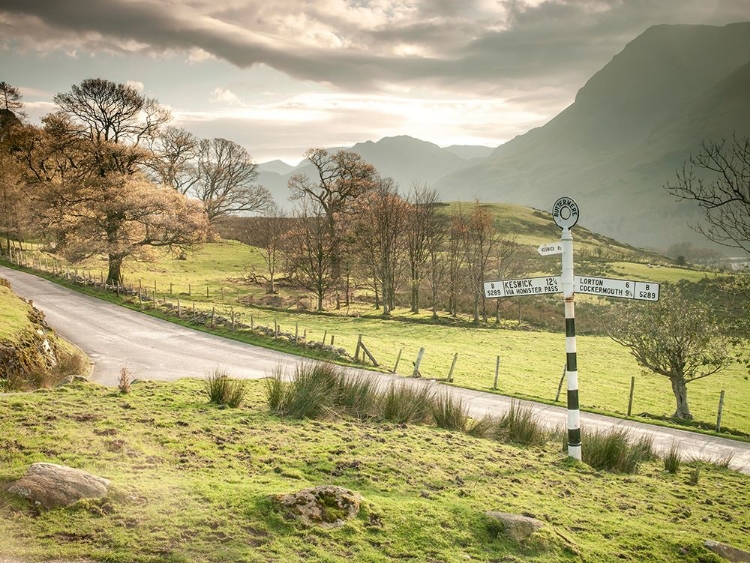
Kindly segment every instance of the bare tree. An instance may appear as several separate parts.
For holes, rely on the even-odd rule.
[[[315,168],[317,178],[312,179],[303,173],[292,176],[288,182],[292,200],[308,200],[320,208],[326,219],[326,227],[332,242],[333,262],[333,274],[335,281],[340,278],[344,233],[338,224],[348,212],[350,204],[374,186],[376,172],[374,167],[364,161],[360,155],[350,151],[340,150],[333,154],[328,153],[325,149],[315,148],[306,151],[305,156]]]
[[[19,120],[27,116],[23,110],[22,95],[19,88],[11,85],[3,81],[0,81],[0,124],[10,118],[10,114]]]
[[[119,174],[135,174],[148,159],[148,153],[144,148],[156,135],[161,127],[171,119],[169,112],[154,99],[144,97],[133,87],[101,79],[86,79],[79,85],[73,85],[70,92],[55,94],[54,99],[65,119],[58,120],[58,126],[67,125],[69,134],[87,142],[86,150],[93,159],[92,163],[98,175],[103,177],[112,172]]]
[[[320,207],[303,201],[297,210],[291,227],[284,240],[284,246],[285,268],[291,278],[304,288],[312,292],[316,295],[318,311],[323,311],[323,301],[326,294],[334,285],[335,281],[333,274],[333,248],[335,243],[329,232],[327,219]]]
[[[185,129],[172,126],[167,126],[160,131],[151,144],[152,157],[148,162],[148,166],[154,179],[159,183],[171,187],[183,195],[187,195],[199,178],[197,161],[199,145],[199,140],[191,133]]]
[[[411,292],[410,300],[412,312],[419,313],[420,307],[420,287],[422,280],[423,270],[428,257],[428,238],[431,234],[429,230],[438,227],[442,228],[438,220],[440,200],[436,191],[418,183],[413,185],[409,198],[410,210],[406,232],[409,263],[410,282]]]
[[[750,252],[750,137],[739,137],[735,135],[731,141],[723,140],[719,142],[704,141],[698,153],[692,156],[684,163],[681,171],[677,172],[676,182],[665,185],[665,189],[678,198],[697,202],[703,213],[705,224],[693,228],[710,240],[719,244],[742,249],[746,252]]]
[[[390,178],[378,178],[375,188],[364,197],[359,206],[359,218],[357,222],[357,232],[363,244],[372,248],[373,270],[377,273],[382,291],[383,316],[388,317],[394,308],[399,269],[405,250],[403,236],[409,212],[409,205],[399,194],[395,182]]]
[[[257,166],[253,161],[245,148],[231,141],[221,138],[200,140],[198,160],[198,180],[192,188],[192,193],[202,201],[210,222],[229,214],[241,212],[261,212],[274,202],[267,188],[253,184],[258,175]]]
[[[453,210],[451,217],[447,243],[448,277],[448,313],[455,317],[458,311],[458,303],[466,284],[464,282],[467,261],[466,244],[466,238],[468,234],[468,219],[460,203],[457,208]]]
[[[428,273],[430,290],[430,304],[433,320],[438,318],[437,310],[439,301],[439,293],[448,270],[448,259],[445,245],[448,235],[449,219],[445,214],[435,213],[428,222],[425,234],[425,245],[427,257],[426,264]]]
[[[486,305],[486,299],[483,288],[490,259],[497,249],[500,239],[498,232],[494,225],[494,218],[491,212],[476,201],[468,218],[465,243],[473,296],[473,322],[479,322],[480,301],[483,320],[487,322]]]
[[[660,301],[646,305],[635,303],[616,305],[609,317],[605,328],[612,339],[630,349],[638,364],[658,374],[669,378],[676,401],[676,409],[672,417],[682,419],[693,419],[688,403],[687,384],[714,374],[728,366],[733,360],[729,352],[729,341],[722,336],[707,307],[700,303],[691,302],[688,295],[677,286],[663,288]]]
[[[250,218],[245,229],[239,234],[239,240],[257,249],[266,264],[269,275],[269,293],[276,294],[275,277],[281,258],[283,247],[284,238],[291,228],[290,221],[285,212],[274,203],[264,210],[262,216]]]

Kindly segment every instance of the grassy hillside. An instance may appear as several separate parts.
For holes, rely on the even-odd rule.
[[[80,502],[67,509],[40,511],[0,490],[0,556],[33,560],[82,558],[121,563],[260,561],[359,562],[405,560],[418,562],[507,561],[610,563],[619,560],[692,563],[720,562],[701,546],[709,537],[748,550],[750,477],[701,463],[690,463],[674,475],[665,473],[660,462],[645,463],[637,475],[616,475],[568,463],[556,442],[533,448],[517,447],[425,426],[409,426],[341,418],[323,422],[280,419],[267,413],[260,382],[250,382],[248,402],[239,409],[220,409],[207,403],[200,381],[184,380],[171,384],[135,383],[129,396],[94,385],[77,384],[49,392],[0,397],[0,483],[20,477],[31,462],[48,461],[77,467],[113,480],[107,499]],[[334,484],[357,491],[365,498],[360,515],[337,530],[309,529],[283,517],[269,497],[321,484]],[[531,515],[547,523],[540,534],[520,546],[507,539],[483,515],[488,509]]]
[[[4,279],[0,284],[0,340],[15,341],[22,332],[32,330],[33,326],[29,316],[32,307],[14,294],[10,287],[3,285]]]
[[[33,388],[53,385],[65,376],[87,374],[89,370],[88,361],[77,348],[57,335],[43,324],[42,315],[27,302],[16,295],[12,290],[8,281],[0,277],[0,391]]]
[[[510,299],[501,302],[502,322],[494,323],[494,302],[490,302],[490,322],[476,327],[466,315],[453,318],[443,313],[435,324],[426,310],[415,316],[405,305],[396,309],[391,320],[384,322],[362,290],[359,294],[360,301],[336,311],[330,302],[326,314],[309,314],[309,295],[281,283],[279,296],[268,297],[262,284],[252,284],[247,277],[253,268],[262,273],[264,264],[255,249],[230,240],[205,245],[182,260],[163,255],[154,262],[128,262],[124,268],[127,285],[143,287],[150,295],[156,282],[157,296],[175,308],[179,298],[183,322],[191,325],[192,307],[208,313],[215,305],[217,314],[229,317],[234,314],[237,322],[273,328],[278,323],[282,332],[306,336],[308,343],[335,340],[335,345],[353,354],[360,334],[383,369],[392,369],[401,353],[398,373],[410,376],[419,350],[425,348],[421,372],[425,377],[446,379],[455,354],[459,354],[454,371],[454,385],[491,391],[497,355],[501,358],[498,392],[548,402],[555,398],[564,361],[563,306],[558,296]],[[623,417],[627,412],[631,377],[636,377],[633,413],[647,419],[668,417],[674,410],[674,399],[667,379],[641,370],[627,350],[601,334],[597,318],[608,300],[579,295],[578,322],[582,408]],[[715,274],[670,266],[665,259],[576,227],[576,270],[582,273],[660,282],[697,281]],[[697,422],[707,429],[714,427],[720,391],[726,390],[722,427],[750,436],[750,390],[746,371],[739,363],[716,375],[690,384],[688,397]],[[489,204],[502,230],[516,233],[531,257],[526,275],[559,274],[560,257],[539,257],[535,249],[539,244],[557,239],[560,231],[545,212],[517,206]],[[244,329],[228,335],[265,346],[304,353],[304,349]],[[98,280],[105,265],[103,259],[89,261],[90,277]],[[449,213],[460,204],[447,205],[444,212]],[[136,298],[130,296],[131,306],[140,307]],[[151,302],[145,301],[142,308],[150,310]]]

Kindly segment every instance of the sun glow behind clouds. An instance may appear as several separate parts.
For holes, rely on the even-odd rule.
[[[233,123],[239,128],[260,132],[266,129],[273,129],[278,133],[284,130],[294,130],[300,138],[307,138],[317,146],[349,146],[366,139],[377,140],[384,136],[407,135],[429,140],[441,146],[456,144],[478,144],[495,146],[545,121],[547,116],[501,99],[411,98],[388,95],[367,95],[336,93],[306,92],[274,103],[252,104],[241,102],[207,111],[189,111],[176,109],[172,112],[176,121],[188,128]],[[295,160],[308,147],[301,144],[294,148],[285,143],[279,153],[271,146],[248,146],[253,155],[260,161],[276,158]],[[358,127],[364,127],[369,132],[366,138]]]

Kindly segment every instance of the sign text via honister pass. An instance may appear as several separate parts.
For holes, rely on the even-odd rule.
[[[575,329],[574,298],[575,293],[581,293],[609,297],[650,301],[658,301],[660,288],[659,283],[583,276],[573,276],[573,241],[571,230],[577,223],[579,216],[578,204],[570,197],[561,197],[554,204],[552,214],[554,221],[562,230],[560,242],[543,244],[536,249],[541,256],[562,255],[562,276],[540,277],[489,282],[484,284],[485,296],[491,298],[498,298],[556,293],[563,293],[565,309],[567,401],[568,456],[581,460],[581,441],[577,359]]]

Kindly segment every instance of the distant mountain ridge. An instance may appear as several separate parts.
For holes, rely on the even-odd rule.
[[[695,207],[686,203],[677,203],[661,186],[675,178],[675,171],[703,140],[750,134],[750,22],[718,26],[662,25],[651,27],[625,47],[578,92],[574,103],[545,125],[498,147],[490,157],[440,180],[436,186],[446,199],[479,197],[483,201],[502,201],[548,209],[559,194],[580,199],[581,220],[591,229],[637,245],[663,246],[683,240],[701,240],[686,224],[700,220]]]
[[[737,135],[750,137],[750,21],[720,27],[703,25],[658,25],[649,28],[622,49],[578,91],[574,102],[547,123],[496,148],[454,145],[445,148],[407,136],[387,137],[375,142],[358,143],[349,149],[358,153],[384,176],[393,177],[405,192],[417,181],[438,189],[444,201],[479,199],[483,201],[519,204],[548,210],[559,195],[567,195],[578,199],[583,226],[634,245],[662,248],[683,240],[703,244],[707,242],[687,225],[700,222],[699,209],[688,202],[677,202],[662,187],[675,179],[675,173],[704,140],[719,140]],[[290,171],[285,163],[262,163],[258,182],[270,189],[278,202],[288,206],[287,180],[295,173],[315,174],[312,166],[304,161]]]
[[[466,155],[487,154],[493,150],[489,147],[462,146],[444,149],[433,143],[403,135],[383,138],[376,142],[370,141],[358,143],[347,149],[359,154],[366,161],[375,166],[381,176],[394,178],[404,192],[408,191],[415,182],[431,184],[448,174],[472,165],[473,161],[460,156],[461,153]],[[277,202],[282,205],[286,202],[289,194],[287,186],[288,179],[294,174],[306,174],[314,178],[316,169],[308,162],[303,160],[297,167],[291,167],[280,161],[259,164],[260,175],[257,182],[270,190]],[[327,150],[334,152],[344,147],[334,147]]]

